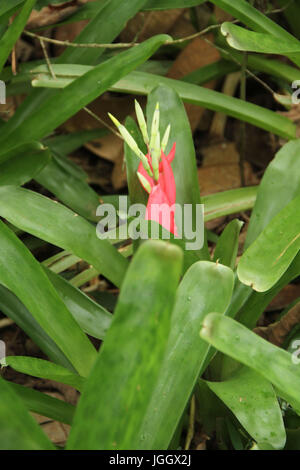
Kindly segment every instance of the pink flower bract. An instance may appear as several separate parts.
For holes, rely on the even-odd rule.
[[[143,166],[142,161],[139,165],[138,172],[144,176],[149,183],[151,188],[147,205],[145,219],[155,221],[161,225],[166,229],[175,235],[177,235],[175,220],[176,186],[173,171],[171,167],[171,163],[175,157],[176,145],[175,142],[170,152],[167,157],[162,150],[161,155],[161,160],[159,164],[159,178],[157,182],[147,173]],[[152,163],[150,154],[148,152],[147,157],[151,170],[152,168]]]

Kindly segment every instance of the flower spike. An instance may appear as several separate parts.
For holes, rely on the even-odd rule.
[[[152,177],[153,175],[147,158],[139,148],[136,142],[131,135],[127,130],[125,126],[124,126],[113,116],[109,113],[108,114],[109,116],[112,121],[118,129],[124,140],[134,153],[139,157],[142,162],[144,167],[148,174]]]
[[[165,152],[166,147],[167,147],[170,135],[171,125],[169,124],[166,129],[165,133],[162,140],[161,147],[162,151]]]
[[[138,101],[136,99],[135,101],[135,109],[138,122],[143,138],[144,141],[147,146],[149,145],[149,139],[146,122],[142,109]]]
[[[159,103],[157,103],[155,109],[153,116],[152,126],[151,129],[150,148],[150,152],[152,159],[152,164],[154,175],[155,180],[157,181],[159,176],[159,170],[158,170],[161,151],[160,143],[159,124],[160,120]]]
[[[151,193],[151,189],[152,189],[150,184],[146,178],[139,172],[137,172],[137,175],[140,181],[140,182],[144,188],[149,194]]]

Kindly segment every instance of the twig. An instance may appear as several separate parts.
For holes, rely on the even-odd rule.
[[[194,436],[195,424],[195,399],[195,395],[193,395],[191,399],[190,406],[190,410],[189,425],[186,439],[185,446],[185,450],[189,450],[190,446],[191,443]]]
[[[11,54],[11,66],[13,75],[17,75],[17,68],[16,51],[16,44],[14,44]],[[11,17],[9,21],[9,24],[12,24],[14,19],[14,17]]]
[[[44,42],[44,41],[40,36],[39,40],[43,51],[48,69],[53,79],[56,80],[57,78],[52,67]]]
[[[49,38],[44,37],[28,31],[24,30],[24,34],[30,37],[32,37],[40,40],[57,45],[70,47],[81,48],[108,48],[112,49],[123,48],[127,48],[132,47],[138,45],[138,43],[112,43],[108,44],[88,43],[76,43],[68,41],[65,41]]]
[[[245,71],[248,75],[262,85],[268,92],[272,94],[272,97],[275,93],[275,92],[268,84],[258,77],[252,71],[247,68],[246,67]],[[204,40],[211,45],[221,52],[230,57],[230,61],[231,60],[236,63],[240,68],[242,64],[227,50],[217,45],[213,42],[206,38]]]
[[[140,44],[136,42],[124,43],[108,43],[103,44],[95,43],[78,43],[67,41],[65,41],[49,38],[24,30],[24,34],[31,37],[60,46],[74,47],[77,48],[106,48],[111,49],[128,48],[136,46]],[[169,40],[165,41],[164,45],[170,45],[179,44],[196,38],[197,37],[204,35],[213,30],[221,27],[221,23],[216,25],[212,25],[200,31],[188,36],[182,38]],[[234,20],[232,23],[238,22],[238,20]]]
[[[83,107],[83,110],[87,112],[88,114],[99,122],[112,132],[114,134],[122,140],[123,140],[122,136],[112,127],[108,124],[92,111],[88,108],[87,107]]]

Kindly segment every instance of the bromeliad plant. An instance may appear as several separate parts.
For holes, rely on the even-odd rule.
[[[187,81],[178,81],[136,70],[164,44],[170,45],[171,37],[159,35],[99,63],[103,49],[68,48],[53,66],[54,80],[45,64],[34,71],[33,85],[60,89],[31,91],[11,119],[1,122],[0,151],[0,256],[0,310],[20,327],[40,348],[47,359],[7,355],[1,363],[22,373],[67,384],[82,393],[76,407],[41,393],[0,378],[0,448],[5,449],[56,449],[28,412],[32,411],[72,426],[65,449],[189,449],[194,421],[209,436],[216,436],[221,448],[270,449],[299,448],[300,370],[290,351],[299,334],[297,326],[281,349],[251,331],[275,295],[300,274],[300,180],[299,165],[300,143],[293,123],[270,110],[206,89]],[[65,156],[88,140],[103,135],[103,130],[57,137],[50,134],[63,122],[108,89],[147,94],[147,123],[137,104],[137,115],[141,133],[132,118],[127,119],[124,127],[115,122],[126,142],[124,149],[130,202],[143,202],[148,191],[148,218],[159,222],[152,213],[153,202],[197,205],[201,202],[193,140],[182,100],[227,113],[289,139],[269,165],[259,187],[237,189],[203,198],[206,221],[252,209],[243,256],[237,261],[238,241],[242,223],[234,218],[218,238],[212,259],[206,242],[201,250],[192,253],[179,246],[175,237],[168,242],[153,239],[139,245],[97,238],[95,226],[99,197],[86,181],[86,175]],[[230,46],[256,52],[286,54],[299,66],[299,41],[244,0],[212,0],[254,31],[227,24],[222,29]],[[92,2],[92,19],[80,35],[80,42],[110,43],[117,37],[126,22],[142,8],[157,8],[158,2],[135,0]],[[8,1],[1,3],[0,18],[5,26],[0,31],[0,65],[1,69],[24,26],[35,1]],[[119,290],[118,300],[109,309],[102,299],[92,300],[78,288],[99,274]],[[58,246],[58,254],[40,263],[32,253],[35,246]],[[60,203],[22,186],[33,179],[54,194]],[[276,69],[266,58],[264,65],[266,73],[277,73],[286,79],[299,70],[293,67]],[[86,261],[91,267],[68,280],[63,273],[80,260]],[[1,77],[9,82],[7,93],[14,93],[15,80],[5,68]],[[249,54],[249,67],[264,69],[259,57]],[[6,29],[6,20],[21,7],[17,21]],[[26,70],[18,75],[19,83],[28,85],[29,75]],[[178,0],[176,6],[185,7],[198,2]],[[99,351],[93,346],[90,336],[102,341]],[[175,2],[163,0],[160,8]],[[176,231],[171,219],[168,229]]]
[[[162,141],[160,139],[159,122],[160,118],[159,107],[159,103],[157,103],[153,116],[150,140],[148,134],[147,127],[144,115],[139,103],[135,101],[136,112],[137,118],[144,142],[147,147],[147,156],[142,152],[134,139],[124,126],[119,123],[117,119],[110,115],[111,119],[117,127],[128,146],[141,160],[138,168],[137,175],[143,188],[148,192],[149,196],[146,209],[145,219],[154,221],[161,225],[167,230],[177,236],[177,230],[175,220],[176,186],[171,164],[175,156],[176,147],[176,143],[174,143],[170,152],[166,157],[164,152],[168,144],[171,128],[170,123],[166,129]]]

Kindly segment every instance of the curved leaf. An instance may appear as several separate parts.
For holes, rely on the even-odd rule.
[[[50,151],[41,144],[36,142],[36,143],[25,144],[14,149],[14,151],[9,153],[16,156],[10,156],[9,159],[0,165],[0,186],[7,185],[23,185],[35,177],[50,161]]]
[[[297,254],[300,249],[300,195],[293,200],[282,210],[272,220],[263,231],[252,245],[246,251],[243,255],[239,263],[237,271],[240,281],[247,285],[250,285],[255,291],[264,292],[271,288],[281,277],[287,269]]]
[[[107,334],[94,368],[87,382],[76,412],[68,444],[68,449],[135,449],[140,428],[155,385],[162,362],[170,327],[170,319],[181,269],[182,253],[176,246],[159,241],[148,241],[141,245],[133,259],[123,284],[111,327]]]
[[[106,277],[118,286],[122,285],[121,284],[127,268],[128,262],[107,240],[101,240],[97,238],[95,227],[87,221],[70,210],[60,204],[56,203],[50,199],[28,190],[11,186],[4,186],[0,188],[0,214],[16,226],[38,237],[73,253],[80,258],[85,260],[94,266]]]
[[[18,372],[36,377],[43,378],[72,386],[78,390],[82,389],[84,382],[83,377],[72,373],[63,367],[48,361],[34,357],[22,356],[7,356],[0,360],[0,366],[9,366]]]
[[[25,305],[48,335],[54,340],[79,373],[86,375],[94,362],[96,355],[96,351],[66,308],[48,279],[42,268],[29,251],[11,230],[2,222],[0,222],[0,282],[10,289]]]
[[[209,350],[207,344],[200,339],[198,332],[205,316],[212,309],[217,309],[220,313],[224,313],[230,301],[233,287],[233,273],[228,267],[205,261],[199,261],[190,268],[185,275],[177,291],[176,301],[172,316],[171,329],[163,365],[160,371],[157,384],[151,398],[138,441],[138,449],[167,449],[186,406],[198,377],[204,370],[205,360]]]
[[[255,370],[273,384],[279,392],[277,393],[295,407],[298,413],[300,409],[299,389],[300,385],[300,370],[298,364],[294,364],[290,353],[268,342],[257,335],[244,326],[232,319],[217,313],[210,313],[205,319],[200,334],[201,337],[225,354],[235,359],[239,362]]]
[[[54,447],[35,421],[32,416],[30,416],[21,400],[13,390],[9,383],[5,381],[0,376],[0,450],[52,450]]]
[[[34,412],[51,419],[71,425],[73,417],[75,411],[75,407],[68,403],[61,400],[27,387],[10,382],[9,383],[10,387],[20,398],[28,411]]]
[[[57,127],[89,103],[102,94],[116,81],[127,74],[149,58],[170,36],[165,35],[158,35],[127,51],[123,52],[112,58],[96,66],[73,82],[64,89],[57,92],[54,100],[52,95],[47,99],[31,114],[17,127],[11,133],[9,129],[14,126],[14,119],[18,120],[18,114],[9,121],[6,129],[4,124],[1,140],[0,162],[3,158],[3,154],[15,145],[16,140],[20,144],[35,140],[39,140],[49,134]],[[59,108],[60,112],[56,112]]]
[[[259,374],[253,370],[243,366],[224,382],[206,382],[208,386],[230,409],[246,430],[257,443],[260,449],[281,449],[285,446],[286,435],[280,407],[275,393],[271,384]]]
[[[238,250],[239,236],[241,229],[244,223],[236,218],[229,223],[223,231],[217,242],[214,254],[213,260],[218,261],[222,264],[231,268],[234,269]]]
[[[252,52],[274,54],[287,55],[287,56],[293,53],[300,53],[300,43],[287,39],[278,41],[278,39],[270,34],[253,32],[228,22],[224,22],[221,28],[222,33],[226,38],[228,44],[235,49],[242,51],[247,51]]]

